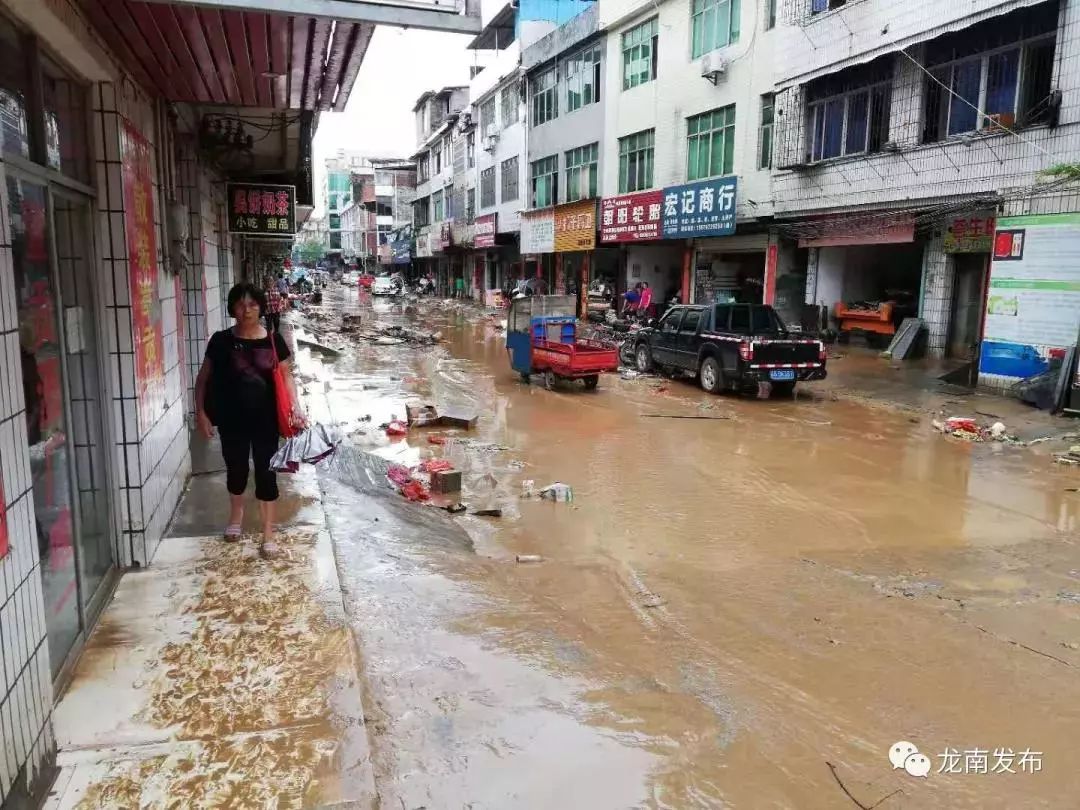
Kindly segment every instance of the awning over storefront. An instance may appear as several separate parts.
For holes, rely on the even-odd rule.
[[[147,2],[143,0],[82,0],[108,44],[147,88],[171,101],[291,110],[344,110],[374,29],[372,23],[337,21],[309,13],[292,15],[251,9],[259,3],[246,4],[247,10],[186,2]],[[311,10],[320,4],[309,1]]]

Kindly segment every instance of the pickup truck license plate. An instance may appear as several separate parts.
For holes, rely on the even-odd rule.
[[[774,369],[770,371],[770,379],[774,381],[790,381],[795,379],[795,371],[792,369]]]

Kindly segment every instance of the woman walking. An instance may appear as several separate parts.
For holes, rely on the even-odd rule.
[[[220,430],[220,442],[227,471],[227,488],[230,495],[230,517],[224,532],[225,541],[240,540],[244,508],[244,497],[249,475],[249,456],[254,460],[255,497],[259,501],[262,521],[261,553],[270,558],[277,552],[274,536],[275,503],[279,496],[275,473],[270,470],[270,461],[280,444],[273,376],[275,365],[281,364],[294,421],[298,426],[305,422],[299,410],[290,352],[281,334],[269,332],[259,323],[268,306],[263,292],[250,283],[240,283],[231,289],[227,299],[229,312],[236,322],[232,328],[217,332],[211,337],[196,383],[195,400],[199,430],[208,438],[213,437],[215,425]]]

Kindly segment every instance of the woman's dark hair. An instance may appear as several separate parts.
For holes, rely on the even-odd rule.
[[[260,317],[265,315],[267,304],[266,297],[263,291],[251,283],[245,282],[241,282],[232,287],[228,293],[227,302],[228,312],[231,317],[236,317],[234,312],[236,304],[245,297],[249,297],[258,304]]]

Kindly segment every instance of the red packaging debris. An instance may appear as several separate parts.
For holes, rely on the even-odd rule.
[[[974,433],[978,433],[980,429],[974,418],[964,417],[954,417],[947,418],[945,424],[946,430],[950,432],[959,431],[964,431]]]
[[[404,466],[395,464],[390,466],[387,472],[388,479],[394,484],[400,488],[412,480],[412,476],[410,470]]]
[[[421,501],[425,501],[430,499],[430,495],[421,483],[417,481],[411,481],[401,488],[401,494],[409,500],[414,502]]]
[[[426,473],[433,473],[453,470],[453,465],[450,461],[443,459],[427,459],[419,465],[419,471]]]
[[[434,445],[446,445],[446,437],[437,435],[432,435],[428,437],[428,443]]]
[[[385,431],[388,436],[405,436],[408,432],[408,428],[404,423],[395,420],[389,423]]]

